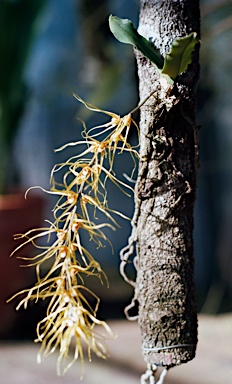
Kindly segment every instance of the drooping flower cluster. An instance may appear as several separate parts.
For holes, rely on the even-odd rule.
[[[31,243],[37,248],[38,252],[35,257],[20,257],[27,260],[29,266],[35,266],[37,281],[33,287],[22,291],[13,296],[24,294],[24,298],[20,302],[17,309],[22,306],[27,307],[30,300],[37,302],[40,299],[49,301],[45,318],[38,323],[36,341],[42,343],[38,358],[39,363],[46,356],[58,349],[59,353],[57,370],[59,374],[64,372],[79,358],[84,362],[83,343],[87,345],[89,359],[91,351],[104,358],[107,356],[107,349],[104,343],[105,336],[95,332],[95,326],[102,327],[105,332],[112,336],[111,330],[105,322],[97,319],[97,312],[99,304],[99,298],[86,287],[85,276],[97,276],[103,284],[107,279],[100,265],[84,246],[81,241],[81,231],[87,231],[91,240],[95,242],[97,247],[102,247],[107,238],[104,233],[104,228],[109,227],[114,230],[116,222],[112,214],[124,215],[109,208],[107,200],[106,181],[110,180],[126,193],[125,188],[131,188],[126,184],[118,179],[113,170],[114,159],[117,152],[129,151],[135,166],[136,149],[131,147],[127,140],[130,127],[132,123],[137,127],[130,114],[122,117],[110,112],[99,109],[85,102],[78,95],[73,96],[93,112],[102,112],[112,119],[106,124],[88,129],[84,124],[83,141],[67,144],[58,150],[62,150],[69,146],[77,146],[84,143],[87,148],[81,153],[54,167],[51,173],[51,190],[46,192],[57,195],[58,199],[53,210],[54,222],[47,221],[47,226],[43,228],[33,229],[24,234],[15,235],[15,239],[24,239],[23,243],[17,247],[13,253],[17,252],[25,245]],[[94,223],[91,218],[91,209],[96,217],[97,211],[103,212],[111,222],[98,224]],[[49,260],[50,268],[44,275],[41,266]],[[63,171],[62,182],[58,183],[55,178],[56,173]],[[41,238],[47,239],[47,245],[41,245]],[[101,135],[106,136],[101,142],[95,138]],[[70,348],[71,340],[75,347],[71,354]]]

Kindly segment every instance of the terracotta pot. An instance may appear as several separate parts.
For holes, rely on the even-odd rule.
[[[17,259],[16,254],[10,258],[11,253],[20,243],[12,238],[14,234],[23,233],[29,229],[36,228],[41,226],[44,203],[44,199],[39,195],[29,195],[26,200],[23,194],[11,194],[13,195],[0,196],[0,338],[5,337],[16,323],[18,315],[15,309],[17,303],[16,300],[7,304],[6,300],[10,298],[13,294],[28,287],[34,279],[34,272],[33,268],[23,268],[19,266],[26,263],[21,260]],[[30,256],[31,247],[29,246],[19,253],[21,255]]]

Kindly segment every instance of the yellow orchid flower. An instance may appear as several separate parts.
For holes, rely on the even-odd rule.
[[[83,344],[87,345],[89,360],[92,352],[104,359],[107,355],[107,349],[105,345],[105,333],[112,337],[112,333],[106,322],[97,319],[97,312],[100,299],[85,285],[89,277],[95,276],[103,283],[108,284],[107,277],[98,262],[82,243],[82,233],[87,232],[90,239],[96,244],[96,248],[103,247],[105,242],[109,243],[113,251],[112,245],[104,232],[105,227],[114,230],[118,226],[115,215],[128,219],[124,214],[108,207],[107,195],[107,180],[112,181],[125,195],[130,196],[128,190],[133,193],[132,187],[118,178],[113,170],[116,153],[126,152],[131,155],[135,169],[138,154],[135,148],[128,143],[129,132],[132,125],[139,129],[132,117],[133,111],[123,117],[111,112],[100,109],[86,102],[77,95],[73,96],[91,111],[105,114],[111,120],[106,123],[87,129],[84,122],[83,140],[66,144],[55,151],[65,150],[68,146],[86,146],[84,150],[53,167],[50,178],[51,188],[47,190],[41,187],[34,187],[29,189],[26,194],[33,188],[39,188],[44,192],[57,196],[57,200],[53,209],[53,220],[46,221],[47,225],[41,228],[31,229],[25,233],[16,235],[14,239],[23,241],[11,254],[19,254],[25,245],[32,244],[38,252],[32,256],[19,256],[24,260],[28,260],[28,266],[35,267],[37,280],[33,286],[15,294],[10,300],[24,294],[16,309],[22,307],[27,308],[29,301],[48,300],[46,316],[37,324],[37,342],[42,343],[38,356],[38,362],[58,349],[59,355],[57,363],[57,370],[59,374],[66,372],[79,357],[83,365],[84,359]],[[108,222],[102,223],[96,223],[98,212],[103,213]],[[61,173],[61,181],[57,182],[56,178],[57,172]],[[96,328],[102,328],[104,332],[101,337]],[[45,262],[49,265],[45,273],[43,268]],[[95,300],[95,305],[88,303],[91,298],[91,303]],[[74,350],[69,347],[74,344]]]

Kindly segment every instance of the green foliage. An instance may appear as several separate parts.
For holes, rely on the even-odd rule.
[[[38,14],[45,2],[40,0],[33,1],[27,0],[21,0],[16,2],[10,1],[1,1],[0,8],[0,32],[1,37],[0,41],[1,55],[0,70],[1,74],[0,79],[0,102],[2,112],[0,132],[2,137],[8,142],[12,139],[12,135],[15,131],[19,116],[23,106],[24,89],[23,78],[23,73],[30,46],[34,36],[35,28],[35,22]]]
[[[1,54],[0,67],[0,159],[1,163],[0,176],[0,193],[6,190],[7,167],[8,165],[11,147],[16,133],[21,115],[22,115],[26,99],[26,89],[23,78],[26,63],[31,45],[35,36],[36,30],[36,22],[41,11],[47,0],[20,0],[16,1],[4,0],[0,0],[0,50]]]
[[[163,67],[164,61],[159,51],[154,48],[150,42],[138,33],[134,27],[132,22],[127,19],[122,19],[116,16],[109,16],[109,22],[110,30],[119,41],[123,43],[130,44],[134,46],[146,57],[151,61],[160,69]]]
[[[155,49],[149,41],[138,33],[129,19],[122,19],[111,15],[109,18],[109,22],[110,30],[119,41],[124,43],[133,45],[135,47],[147,58],[154,64],[155,64],[160,73],[168,76],[170,84],[180,74],[185,71],[192,60],[192,53],[199,40],[195,31],[184,37],[175,39],[172,43],[170,52],[164,59],[157,49]]]
[[[192,62],[192,53],[196,45],[199,41],[198,37],[196,32],[192,32],[192,33],[184,37],[175,39],[172,43],[171,50],[169,54],[168,53],[164,60],[164,65],[162,69],[161,73],[166,74],[174,80],[178,75],[187,70],[188,65]]]

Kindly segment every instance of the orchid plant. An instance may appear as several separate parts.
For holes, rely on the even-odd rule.
[[[30,242],[38,249],[38,254],[31,258],[22,256],[19,258],[28,260],[28,266],[35,266],[37,281],[33,287],[17,293],[11,299],[22,294],[26,296],[18,303],[17,310],[22,306],[27,309],[29,301],[49,300],[46,317],[37,324],[37,337],[36,342],[41,342],[41,347],[38,357],[38,362],[58,348],[60,352],[57,368],[58,374],[64,373],[74,362],[79,357],[84,362],[83,343],[87,344],[89,359],[92,351],[102,358],[107,357],[107,349],[104,343],[105,334],[101,338],[99,332],[95,333],[95,326],[101,327],[109,336],[113,336],[112,332],[106,322],[98,319],[97,314],[100,299],[85,284],[85,276],[96,276],[103,283],[108,283],[107,278],[99,263],[82,244],[82,231],[88,231],[89,239],[95,242],[97,248],[103,247],[107,238],[102,230],[107,226],[114,230],[117,223],[114,214],[127,218],[121,213],[108,207],[106,184],[108,179],[128,195],[128,191],[133,192],[132,187],[118,179],[113,169],[116,153],[129,152],[135,168],[138,151],[128,143],[127,139],[129,131],[132,125],[138,128],[130,113],[123,117],[111,112],[102,110],[82,100],[78,95],[74,95],[76,99],[92,111],[106,114],[111,119],[108,123],[88,129],[84,123],[83,141],[67,144],[57,150],[63,150],[68,146],[77,146],[84,143],[86,148],[83,152],[69,159],[63,163],[55,165],[51,173],[51,188],[49,192],[40,187],[46,193],[58,195],[53,211],[54,222],[47,221],[47,227],[30,230],[24,234],[19,234],[14,237],[24,241],[12,252],[15,254]],[[93,208],[95,219],[98,211],[103,212],[108,222],[98,224],[91,219],[91,208]],[[40,269],[48,259],[51,263],[50,269],[43,275]],[[72,358],[68,357],[70,350],[70,343],[75,339],[75,347]],[[63,171],[62,183],[56,181],[56,173]],[[41,237],[48,241],[48,246],[41,245]],[[101,140],[97,139],[99,135],[106,136]]]
[[[156,98],[156,102],[160,103],[166,100],[165,108],[168,108],[168,101],[172,103],[173,99],[169,97],[176,77],[185,70],[191,61],[191,54],[198,40],[194,32],[185,37],[174,40],[170,53],[165,59],[153,49],[151,43],[137,33],[130,21],[110,16],[110,29],[117,39],[125,43],[131,44],[149,59],[160,70],[160,82],[161,90],[158,94],[155,90],[133,110],[126,115],[122,117],[115,113],[100,109],[88,103],[75,94],[76,99],[92,112],[105,114],[109,119],[107,123],[89,128],[83,123],[82,141],[72,142],[61,147],[57,151],[65,150],[69,146],[85,145],[85,150],[62,163],[55,165],[51,172],[51,187],[49,191],[39,187],[45,192],[57,196],[57,201],[53,210],[53,221],[46,221],[47,225],[42,228],[33,229],[23,234],[16,234],[14,238],[23,241],[11,254],[18,253],[26,245],[30,243],[39,251],[34,257],[20,256],[21,259],[28,260],[28,265],[35,267],[37,280],[34,286],[15,294],[10,300],[23,294],[24,298],[18,303],[17,310],[23,305],[25,309],[31,300],[36,302],[41,299],[49,301],[46,316],[37,324],[37,337],[35,341],[42,344],[38,356],[38,362],[58,349],[59,353],[57,368],[58,374],[64,373],[79,357],[83,365],[84,359],[83,344],[87,345],[89,360],[92,352],[103,358],[107,358],[107,349],[105,342],[107,335],[112,337],[113,333],[105,321],[99,320],[97,314],[100,298],[86,286],[86,277],[97,277],[101,283],[108,282],[107,278],[99,263],[95,258],[84,246],[82,242],[83,231],[87,232],[91,241],[95,242],[97,248],[103,247],[105,240],[109,242],[103,230],[107,227],[113,230],[118,225],[114,215],[126,218],[124,214],[109,207],[107,196],[107,181],[113,182],[123,193],[130,196],[134,192],[132,186],[118,178],[114,170],[115,157],[117,153],[129,152],[132,160],[132,178],[139,156],[136,146],[131,146],[128,141],[129,132],[133,125],[139,135],[139,129],[132,115],[151,97]],[[105,223],[97,223],[98,212],[104,213],[106,219]],[[46,261],[50,261],[50,268],[44,275],[42,267]],[[122,263],[122,275],[128,281],[124,271],[125,259]],[[57,180],[56,175],[62,173],[61,182]],[[46,245],[41,245],[41,238],[45,239]],[[101,335],[96,328],[102,328],[103,332]],[[71,341],[75,348],[70,349]]]

